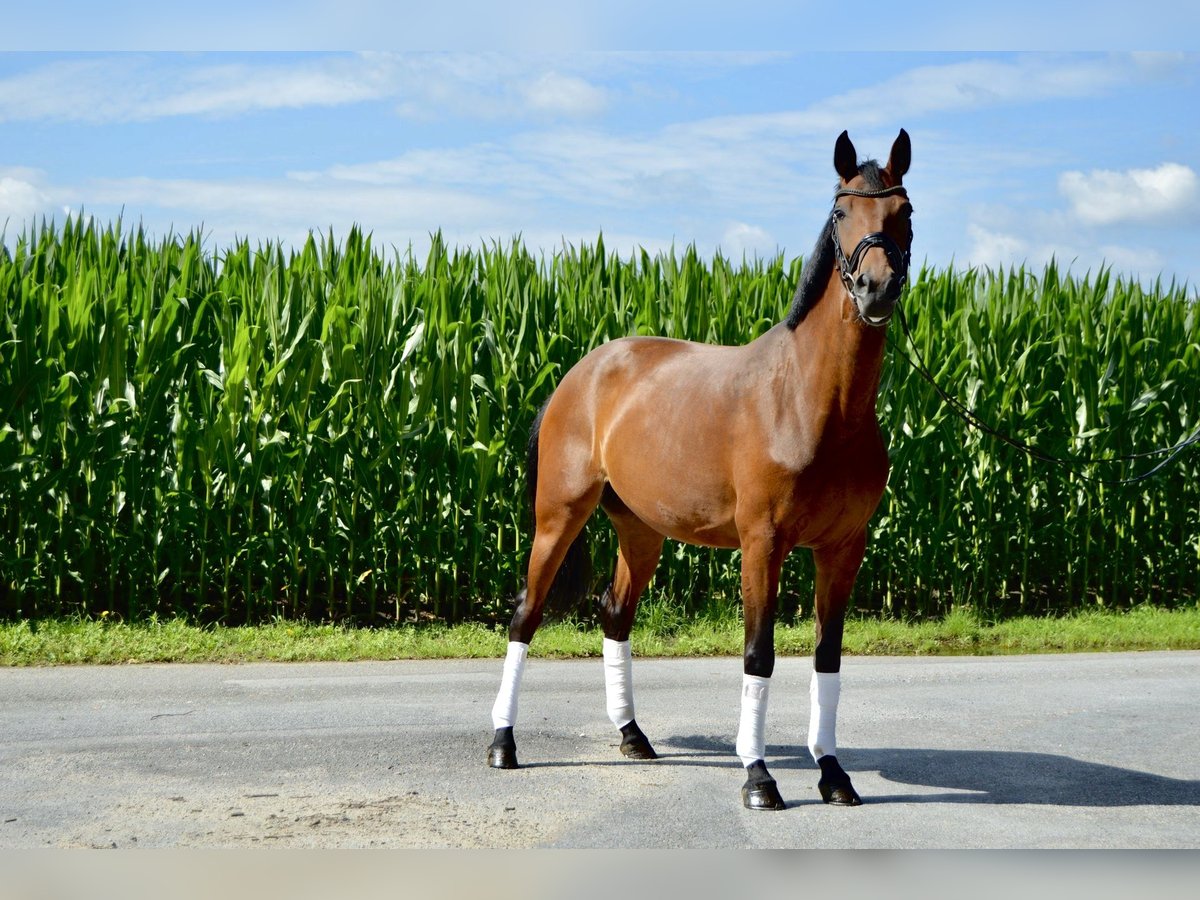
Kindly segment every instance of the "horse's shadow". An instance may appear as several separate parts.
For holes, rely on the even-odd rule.
[[[936,790],[864,795],[866,802],[915,802],[1013,804],[1037,804],[1092,807],[1151,806],[1200,806],[1200,781],[1178,779],[1047,753],[981,750],[938,750],[907,748],[841,748],[837,757],[853,778],[856,772],[877,771],[886,781]],[[701,765],[701,758],[713,757],[713,764],[726,765],[735,748],[728,740],[703,734],[660,738],[660,755],[667,761],[675,759]],[[772,771],[806,769],[818,774],[807,747],[767,745],[767,762]]]

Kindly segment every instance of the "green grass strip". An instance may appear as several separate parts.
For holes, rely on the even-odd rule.
[[[506,630],[477,624],[409,626],[372,629],[286,622],[244,627],[203,627],[176,620],[129,624],[107,621],[74,619],[0,623],[0,666],[32,666],[174,662],[333,661],[503,657],[507,640]],[[1127,612],[1087,612],[1059,618],[1016,618],[989,624],[967,611],[956,611],[940,620],[916,622],[854,618],[847,622],[843,647],[848,655],[981,655],[1108,651],[1200,649],[1200,608],[1170,610],[1143,606]],[[741,656],[742,624],[734,614],[720,617],[655,622],[636,629],[631,638],[636,655],[654,657]],[[583,658],[600,656],[602,635],[598,628],[565,622],[545,625],[532,643],[532,655],[547,658]],[[781,656],[810,655],[813,649],[813,622],[805,620],[776,627],[776,647]]]

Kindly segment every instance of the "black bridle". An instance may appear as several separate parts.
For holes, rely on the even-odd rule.
[[[835,207],[831,213],[832,239],[839,274],[846,289],[853,293],[854,274],[857,270],[863,255],[872,247],[880,247],[885,253],[898,281],[897,289],[902,289],[907,280],[910,264],[911,249],[902,250],[894,240],[884,232],[871,232],[861,239],[848,259],[844,253],[837,227],[838,220],[836,202],[840,197],[849,196],[877,198],[895,195],[907,196],[905,188],[899,184],[892,187],[876,190],[861,190],[842,188],[835,193],[834,199]],[[911,248],[911,224],[909,244]],[[881,324],[887,324],[885,319]]]

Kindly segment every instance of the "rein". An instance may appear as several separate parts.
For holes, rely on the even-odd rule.
[[[1007,436],[990,425],[939,385],[927,368],[910,330],[901,305],[897,302],[896,306],[903,332],[916,356],[916,362],[905,352],[900,353],[906,362],[926,381],[930,384],[941,399],[968,425],[995,438],[1035,459],[1056,465],[1075,468],[1103,463],[1128,462],[1168,454],[1166,459],[1139,475],[1120,479],[1101,478],[1078,472],[1079,478],[1095,483],[1114,486],[1138,483],[1155,475],[1175,460],[1187,447],[1200,443],[1200,426],[1185,440],[1173,446],[1139,453],[1098,458],[1094,457],[1061,457],[1046,453],[1021,440]],[[895,347],[889,336],[889,343]]]
[[[1078,469],[1082,467],[1104,463],[1129,462],[1167,454],[1166,458],[1141,474],[1121,479],[1100,478],[1081,472],[1075,473],[1085,481],[1112,486],[1134,484],[1151,478],[1173,462],[1186,448],[1200,443],[1200,426],[1184,440],[1170,447],[1137,453],[1107,457],[1062,457],[1047,453],[1019,439],[1008,436],[990,425],[939,385],[926,366],[910,330],[901,304],[898,299],[894,309],[899,313],[902,329],[916,357],[916,362],[906,353],[901,353],[904,359],[935,391],[957,416],[969,426],[989,435],[1037,460],[1055,465]],[[846,289],[852,293],[853,278],[863,255],[874,246],[883,249],[902,287],[906,284],[910,265],[910,250],[902,251],[891,237],[881,232],[875,232],[865,235],[847,259],[837,229],[836,200],[843,196],[874,198],[908,194],[902,185],[876,190],[839,189],[834,195],[835,209],[831,212],[832,240],[839,274]],[[866,322],[877,327],[886,327],[891,316],[878,323]]]

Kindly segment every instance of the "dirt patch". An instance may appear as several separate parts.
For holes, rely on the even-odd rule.
[[[549,839],[552,830],[540,819],[511,807],[466,806],[445,796],[427,796],[414,791],[402,794],[363,798],[337,796],[254,794],[233,798],[152,798],[122,803],[68,836],[45,842],[67,847],[124,848],[174,846],[202,847],[491,848],[517,848],[535,846]]]

